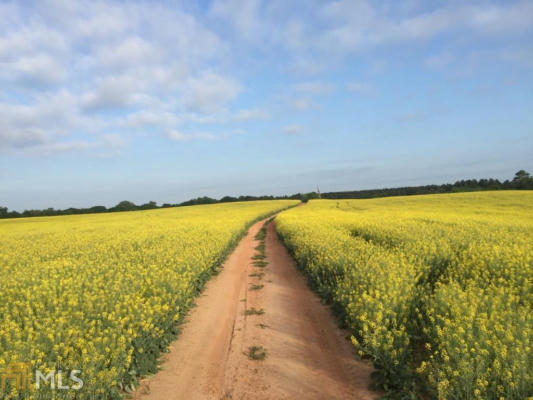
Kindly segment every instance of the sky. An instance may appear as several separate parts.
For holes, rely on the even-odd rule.
[[[0,205],[14,209],[110,206],[127,199],[138,204],[150,201],[175,203],[199,196],[289,194],[319,189],[323,192],[453,182],[458,179],[491,177],[508,180],[519,168],[533,172],[533,1],[319,0],[107,1],[0,1]]]

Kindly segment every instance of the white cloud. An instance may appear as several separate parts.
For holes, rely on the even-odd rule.
[[[0,129],[0,151],[17,150],[26,152],[43,154],[47,155],[76,150],[85,150],[95,146],[86,140],[70,141],[65,141],[54,139],[43,130],[30,128],[14,130],[8,129]]]
[[[281,132],[286,135],[299,135],[303,130],[303,129],[300,125],[290,124],[292,125],[287,125],[282,128]]]
[[[533,25],[533,4],[529,1],[523,1],[507,6],[485,6],[466,8],[471,10],[465,23],[484,34],[506,34],[528,30],[531,30]]]
[[[104,46],[97,51],[96,58],[104,65],[113,68],[115,67],[127,69],[139,64],[148,64],[157,63],[161,58],[161,51],[157,47],[145,40],[137,36],[131,36],[117,44]]]
[[[94,4],[84,4],[83,7],[89,6],[89,12],[84,16],[81,9],[74,8],[66,11],[63,7],[64,3],[53,10],[49,10],[60,15],[69,16],[72,23],[74,32],[81,38],[89,38],[93,40],[107,40],[118,37],[130,30],[133,22],[131,18],[127,19],[126,13],[122,12],[115,7],[110,7],[98,10],[98,5]]]
[[[66,78],[66,72],[64,66],[60,64],[57,60],[46,54],[41,53],[29,56],[24,56],[9,65],[14,79],[25,85],[52,85],[61,83]]]
[[[533,5],[529,2],[520,2],[515,4],[498,6],[455,4],[449,4],[437,9],[416,14],[412,13],[406,15],[399,13],[395,15],[386,8],[380,9],[373,2],[342,0],[325,5],[319,12],[320,17],[330,25],[324,30],[316,34],[318,38],[316,42],[320,50],[331,53],[348,53],[385,45],[401,44],[430,39],[437,35],[457,31],[468,31],[484,35],[488,34],[511,35],[533,27]]]
[[[167,132],[167,137],[174,141],[185,142],[193,140],[215,140],[216,136],[210,133],[201,132],[189,133],[183,133],[176,130],[172,130]]]
[[[35,101],[31,104],[22,104],[0,103],[0,119],[5,130],[9,128],[15,131],[19,129],[40,129],[51,128],[58,134],[67,134],[66,129],[74,125],[80,116],[77,108],[76,99],[71,93],[66,91],[62,91],[55,93],[45,93],[35,96]]]
[[[367,0],[350,0],[298,2],[266,1],[256,0],[244,2],[237,0],[214,0],[209,10],[209,17],[217,25],[228,27],[233,40],[255,46],[266,55],[271,48],[287,51],[287,62],[284,67],[295,74],[316,75],[348,56],[386,46],[407,46],[414,43],[432,40],[436,37],[451,34],[509,36],[533,29],[533,3],[525,1],[499,3],[487,2],[445,2],[439,5],[418,2],[378,2]]]
[[[351,82],[347,84],[347,89],[351,92],[361,94],[367,94],[371,92],[373,90],[371,85],[367,83],[363,82]]]
[[[241,130],[236,130],[221,132],[214,133],[208,132],[182,132],[174,129],[166,131],[166,136],[170,139],[174,141],[181,142],[186,142],[199,140],[202,141],[210,141],[221,140],[226,139],[232,136],[238,135],[244,132]]]
[[[104,134],[101,138],[102,144],[107,147],[115,149],[123,147],[126,143],[126,140],[122,135],[118,134]]]
[[[231,25],[236,31],[240,35],[246,40],[250,40],[254,39],[262,27],[262,19],[259,14],[260,2],[259,0],[249,0],[245,1],[235,0],[215,0],[211,5],[209,12],[209,14],[212,18],[216,18],[225,21]]]
[[[81,151],[96,147],[95,144],[88,141],[82,140],[76,141],[45,143],[35,148],[29,150],[37,150],[39,153],[47,155],[65,152],[76,151]]]
[[[118,108],[123,108],[135,103],[135,100],[139,99],[142,82],[131,76],[125,75],[117,75],[108,77],[100,80],[95,87],[81,96],[81,102],[84,109],[90,111],[110,110]]]
[[[266,66],[297,75],[295,82],[283,82],[288,91],[281,107],[304,112],[315,107],[318,96],[332,93],[336,86],[323,77],[308,77],[326,72],[345,57],[386,46],[408,45],[457,32],[465,37],[503,38],[533,30],[533,3],[525,1],[499,3],[487,2],[449,2],[439,6],[413,2],[411,6],[394,2],[373,2],[368,0],[306,1],[287,2],[282,0],[212,1],[205,16],[201,7],[161,2],[118,2],[102,0],[87,3],[44,0],[29,5],[18,2],[0,3],[0,86],[2,90],[0,101],[1,138],[2,147],[21,148],[46,143],[51,150],[54,143],[79,143],[56,147],[82,149],[83,142],[105,146],[105,135],[112,132],[124,137],[123,132],[150,129],[161,135],[195,124],[236,124],[269,119],[276,106],[267,102],[259,109],[236,101],[245,92],[245,79],[255,79],[253,73]],[[490,50],[493,58],[530,67],[532,58],[527,44],[521,48],[518,42],[511,48],[502,47]],[[444,67],[460,55],[453,49],[454,53],[435,53],[425,60],[428,66]],[[353,82],[345,88],[355,93],[369,93],[373,89],[364,83]],[[181,134],[188,138],[208,138],[210,134]]]
[[[136,112],[127,115],[125,119],[119,122],[119,126],[129,128],[142,129],[148,126],[173,127],[178,125],[182,122],[182,118],[179,117],[174,113],[168,111],[156,110],[152,111],[145,110]]]
[[[284,25],[283,30],[284,44],[291,49],[298,51],[306,48],[309,46],[307,34],[307,30],[304,22],[300,20],[296,19],[291,19]]]
[[[97,144],[85,147],[117,146],[119,137],[107,136],[107,132],[152,126],[164,132],[175,127],[188,118],[200,121],[216,120],[215,115],[242,91],[242,84],[230,76],[213,72],[210,64],[224,55],[226,48],[222,40],[197,18],[183,8],[154,3],[121,3],[109,1],[97,1],[84,4],[57,0],[44,0],[28,7],[15,3],[0,5],[0,17],[3,22],[0,32],[0,85],[4,88],[0,106],[2,121],[2,148],[21,148],[40,143],[50,151],[54,149],[82,149],[84,142]],[[235,122],[266,117],[266,113],[250,110],[236,115]],[[90,134],[95,136],[86,141],[71,139]],[[68,143],[72,144],[54,146],[55,143]]]
[[[208,113],[216,111],[220,109],[236,97],[242,91],[242,86],[236,81],[230,78],[221,76],[213,72],[207,71],[196,77],[189,80],[185,87],[184,100],[184,104],[187,109],[204,113]]]
[[[348,53],[385,45],[427,39],[448,29],[454,20],[453,15],[446,10],[437,10],[433,12],[395,20],[384,14],[380,14],[373,9],[369,3],[359,2],[354,6],[355,2],[343,1],[335,3],[334,13],[328,5],[322,11],[324,18],[333,22],[332,27],[326,30],[318,37],[318,47],[323,51],[334,53]]]
[[[22,28],[17,26],[0,35],[0,61],[9,62],[15,62],[20,58],[34,55],[36,53],[44,53],[56,56],[65,54],[68,50],[68,45],[61,33],[45,25],[33,23],[34,24],[22,24]]]
[[[521,49],[514,48],[512,49],[504,49],[499,52],[499,57],[504,60],[508,62],[515,63],[524,66],[529,67],[533,67],[533,48]]]
[[[2,123],[0,130],[0,147],[3,151],[10,150],[30,150],[48,154],[54,153],[58,151],[79,150],[83,147],[80,143],[89,143],[89,141],[68,139],[73,133],[83,131],[89,135],[98,132],[106,126],[105,122],[85,117],[79,110],[76,96],[65,90],[57,92],[48,92],[40,93],[34,96],[34,102],[30,104],[18,104],[0,103],[0,119]]]
[[[454,56],[452,53],[448,52],[444,52],[442,53],[436,54],[426,59],[426,65],[433,68],[442,68],[448,65],[454,61]]]
[[[309,56],[300,56],[294,57],[289,63],[287,69],[292,73],[300,77],[300,76],[304,75],[309,76],[314,76],[319,74],[323,72],[327,69],[327,65],[324,59],[320,59]]]
[[[0,149],[12,148],[24,148],[31,147],[43,144],[47,142],[48,138],[45,132],[39,129],[25,128],[14,129],[9,127],[4,127],[0,129]]]
[[[295,90],[311,94],[329,94],[333,92],[335,88],[335,86],[333,83],[316,81],[310,81],[306,82],[303,82],[292,85]]]
[[[289,90],[293,93],[287,97],[293,96],[288,99],[288,106],[291,111],[305,112],[318,107],[317,103],[313,100],[320,96],[326,96],[332,93],[335,89],[335,84],[329,82],[317,81],[305,81],[290,85]]]
[[[310,10],[314,10],[316,1],[288,2],[281,0],[249,0],[245,1],[237,0],[214,0],[208,10],[208,18],[218,27],[223,27],[222,31],[233,39],[232,45],[245,45],[258,46],[264,49],[269,48],[280,48],[290,50],[294,55],[305,51],[312,47],[310,40],[310,28],[312,28],[304,18],[305,14],[311,14]]]
[[[325,4],[319,12],[323,17],[336,20],[344,20],[364,25],[368,24],[376,18],[376,12],[373,7],[371,2],[355,0],[357,1],[349,0],[341,0],[337,1],[332,1]]]
[[[232,116],[231,120],[237,122],[244,122],[256,120],[268,120],[271,116],[269,112],[264,110],[258,109],[243,109],[238,111]]]
[[[297,98],[292,100],[290,105],[293,110],[302,112],[307,111],[312,108],[314,104],[313,103],[311,99],[306,97],[300,97],[302,98]]]

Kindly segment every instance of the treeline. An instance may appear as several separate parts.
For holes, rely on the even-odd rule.
[[[179,207],[184,206],[221,203],[244,201],[265,200],[286,199],[301,199],[301,194],[291,196],[242,196],[236,197],[226,196],[218,200],[210,197],[200,197],[176,204],[165,203],[160,206],[154,201],[149,202],[141,205],[137,205],[130,201],[122,201],[113,207],[107,208],[104,206],[95,206],[88,208],[70,208],[61,210],[52,208],[43,209],[43,210],[34,209],[21,212],[13,211],[9,211],[7,207],[0,207],[0,218],[18,218],[29,217],[48,216],[102,213],[128,211],[147,210],[161,208]]]
[[[311,199],[319,198],[334,199],[356,199],[412,195],[480,191],[485,190],[533,190],[533,178],[527,171],[519,170],[512,180],[506,180],[502,182],[497,179],[478,179],[461,180],[452,184],[432,185],[379,189],[352,191],[319,193],[315,192],[299,193],[288,196],[241,196],[237,197],[227,196],[217,199],[206,197],[200,197],[175,204],[165,203],[160,206],[154,201],[139,205],[129,201],[122,201],[115,206],[110,208],[103,206],[95,206],[88,208],[71,208],[60,210],[49,208],[42,210],[26,210],[20,213],[16,211],[10,211],[5,207],[0,207],[0,218],[12,218],[46,216],[99,213],[144,210],[195,205],[261,200],[296,199],[306,202]]]
[[[285,195],[283,196],[273,196],[269,195],[261,196],[251,196],[249,195],[236,197],[230,196],[225,196],[218,200],[213,198],[207,197],[200,197],[193,199],[177,204],[163,204],[162,208],[168,207],[185,206],[195,205],[210,204],[220,203],[237,202],[247,201],[266,200],[277,200],[296,199],[300,198],[301,194],[297,194],[290,196]]]
[[[512,180],[506,180],[502,182],[497,179],[478,179],[461,180],[452,184],[432,185],[391,188],[338,192],[333,192],[323,193],[320,197],[330,199],[358,199],[397,196],[447,193],[466,192],[490,190],[533,190],[533,178],[527,171],[521,170],[517,172]]]

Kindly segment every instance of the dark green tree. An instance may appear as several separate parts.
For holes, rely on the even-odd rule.
[[[518,170],[520,171],[516,172],[514,179],[513,177],[513,182],[519,182],[531,179],[532,178],[530,174],[527,171],[523,170]]]
[[[107,210],[108,209],[104,206],[92,206],[94,207],[90,207],[88,210],[89,213],[97,213],[106,212]]]
[[[135,204],[129,201],[122,201],[115,206],[116,207],[111,208],[111,211],[130,211],[137,210],[138,208]]]
[[[518,170],[520,171],[516,172],[515,176],[512,181],[512,184],[513,188],[518,189],[533,189],[533,178],[527,171],[523,170]]]
[[[157,203],[154,201],[150,201],[150,202],[143,204],[139,207],[140,209],[145,210],[153,209],[157,208]]]

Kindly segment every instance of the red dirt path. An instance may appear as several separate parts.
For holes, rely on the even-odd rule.
[[[253,239],[265,221],[261,221],[252,226],[225,263],[221,272],[208,283],[206,289],[191,312],[180,336],[170,347],[170,353],[165,355],[162,370],[152,377],[143,381],[133,400],[212,399],[373,399],[378,396],[367,389],[370,382],[371,365],[355,359],[352,346],[345,338],[347,333],[337,327],[330,311],[307,286],[304,278],[297,270],[292,259],[277,237],[274,222],[268,225],[266,242],[267,268],[253,267],[251,257],[257,252],[253,249],[259,242]],[[266,347],[267,357],[264,361],[250,360],[246,353],[254,345]],[[263,315],[244,315],[244,311],[252,307],[266,311]],[[262,278],[248,276],[255,272],[265,272]],[[250,290],[253,284],[265,285],[261,290]]]

